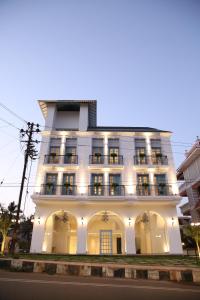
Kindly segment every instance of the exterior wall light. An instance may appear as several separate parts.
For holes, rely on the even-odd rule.
[[[173,217],[171,218],[172,228],[174,225],[175,221]]]
[[[130,217],[129,216],[128,221],[129,226],[131,226],[132,221]]]
[[[41,222],[40,216],[38,216],[37,221],[39,225]]]
[[[84,224],[84,219],[85,218],[81,217],[81,221],[82,227]]]

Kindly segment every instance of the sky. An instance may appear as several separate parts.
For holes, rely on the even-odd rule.
[[[184,151],[190,147],[200,133],[199,119],[200,103],[200,1],[195,0],[57,0],[0,0],[0,101],[24,119],[33,122],[37,122],[43,125],[44,121],[37,102],[38,99],[98,99],[98,110],[97,117],[98,125],[129,126],[147,126],[173,131],[172,140],[176,169],[184,158]],[[18,129],[12,127],[1,120],[2,118],[18,128],[23,128],[25,124],[0,106],[0,178],[3,182],[0,186],[0,203],[7,205],[13,200],[17,203],[23,165],[23,151],[20,146]],[[27,215],[35,211],[30,197],[32,190],[30,187],[24,207],[26,188],[22,205]],[[30,184],[34,185],[36,164],[34,161],[30,178]],[[14,183],[17,183],[17,187],[8,187]]]

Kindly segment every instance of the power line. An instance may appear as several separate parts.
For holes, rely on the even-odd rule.
[[[27,123],[27,121],[25,120],[17,114],[14,112],[4,104],[0,102],[0,106],[4,109],[6,110],[14,116],[20,120],[25,123]]]
[[[12,123],[11,123],[0,117],[0,120],[5,123],[14,128],[18,130],[21,130],[17,127]]]

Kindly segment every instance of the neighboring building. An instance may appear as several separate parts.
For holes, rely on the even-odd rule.
[[[40,100],[39,104],[45,119],[45,129],[42,133],[42,139],[39,164],[36,179],[36,188],[32,198],[36,206],[35,219],[32,239],[31,252],[57,253],[100,254],[170,253],[171,254],[182,253],[182,248],[176,206],[180,201],[170,141],[171,132],[145,127],[104,127],[96,125],[96,100],[84,101],[50,101]]]
[[[186,157],[182,164],[180,166],[177,171],[177,178],[178,180],[182,180],[185,182],[180,185],[179,190],[181,196],[184,197],[188,197],[188,205],[187,203],[181,207],[180,206],[181,211],[185,214],[190,214],[192,218],[192,222],[199,222],[200,220],[200,141],[198,138],[197,140],[189,152],[186,153]]]

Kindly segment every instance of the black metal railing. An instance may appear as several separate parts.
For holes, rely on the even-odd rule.
[[[150,196],[152,193],[152,186],[149,184],[140,184],[136,186],[136,194],[139,196]]]
[[[157,165],[167,165],[168,163],[168,157],[164,155],[160,154],[162,155],[158,154],[160,155],[153,155],[151,156],[151,160],[152,164]]]
[[[167,156],[161,155],[155,155],[157,156],[153,155],[152,156],[142,155],[137,155],[135,156],[134,157],[134,164],[137,165],[145,165],[149,164],[156,165],[166,165],[168,164],[168,160]]]
[[[105,164],[118,165],[122,165],[123,163],[123,157],[122,155],[112,154],[108,155],[90,155],[89,158],[89,163],[92,164]]]
[[[93,155],[90,155],[89,158],[89,163],[92,164],[104,164],[105,159],[105,155],[97,154]]]
[[[89,185],[88,188],[88,195],[93,196],[104,196],[105,188],[105,186],[100,184],[95,184],[93,185]]]
[[[49,154],[50,155],[45,155],[44,163],[47,164],[77,164],[78,162],[78,156],[76,155],[67,154],[63,155],[59,155]]]
[[[40,194],[41,193],[43,195],[56,195],[57,189],[57,185],[52,183],[45,183],[47,184],[43,184],[41,190]]]
[[[162,183],[152,186],[154,187],[155,195],[158,196],[168,196],[173,195],[172,188],[172,186],[164,183]]]
[[[62,189],[61,191],[62,195],[76,195],[77,193],[77,187],[76,185],[64,184],[62,185]]]
[[[124,196],[125,194],[125,187],[124,185],[112,184],[108,186],[109,194],[109,196]]]
[[[51,183],[47,183],[42,185],[40,194],[45,195],[57,195],[55,194],[64,195],[76,195],[77,193],[77,187],[76,185],[72,185],[68,184],[58,185]]]
[[[137,155],[135,156],[134,157],[134,164],[137,165],[144,165],[149,164],[149,160],[150,162],[149,157],[150,156],[144,155]]]

